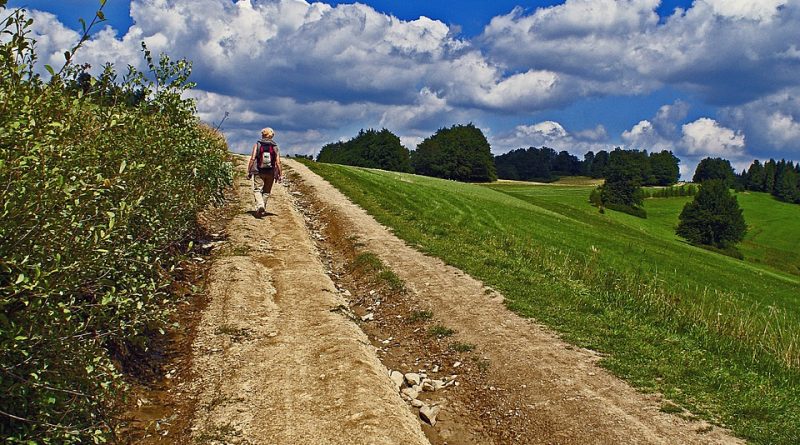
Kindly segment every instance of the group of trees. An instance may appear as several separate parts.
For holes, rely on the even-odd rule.
[[[472,124],[443,128],[420,143],[415,151],[411,152],[401,145],[399,138],[387,129],[360,131],[358,136],[348,141],[329,144],[323,147],[317,158],[318,162],[334,163],[405,172],[413,172],[417,174],[467,182],[490,182],[498,179],[489,144],[482,131]]]
[[[778,162],[772,159],[762,164],[759,160],[755,160],[748,169],[742,172],[738,179],[741,189],[770,193],[778,199],[783,201],[800,204],[800,163],[796,164],[790,161],[782,160]]]
[[[584,164],[575,156],[570,154],[566,151],[557,152],[550,148],[545,147],[539,148],[531,147],[527,149],[520,148],[495,157],[498,177],[504,179],[549,182],[557,179],[561,176],[575,176],[584,174]]]
[[[611,152],[607,164],[604,169],[606,180],[599,188],[597,192],[590,197],[593,203],[601,208],[609,208],[645,218],[646,213],[642,206],[644,194],[641,188],[645,179],[652,175],[652,171],[647,154],[643,151],[617,149]]]
[[[387,129],[379,130],[371,129],[367,130],[361,130],[357,136],[345,142],[337,142],[325,145],[321,150],[317,158],[318,162],[332,163],[382,169],[386,170],[406,172],[412,171],[411,166],[409,152],[400,142],[399,138]]]
[[[527,149],[517,149],[495,158],[499,178],[517,180],[552,181],[564,176],[589,176],[595,178],[608,178],[611,167],[611,159],[615,153],[622,151],[630,152],[630,162],[625,164],[634,167],[640,176],[640,185],[651,185],[666,186],[676,183],[679,178],[679,159],[669,151],[654,152],[649,154],[645,151],[616,149],[610,152],[602,150],[597,153],[590,151],[584,155],[583,161],[565,151],[558,152],[545,146],[541,148],[531,147]]]

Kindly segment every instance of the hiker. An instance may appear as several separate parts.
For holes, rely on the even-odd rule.
[[[281,180],[282,176],[282,172],[278,146],[273,140],[274,134],[274,130],[268,127],[261,130],[261,139],[254,145],[248,165],[248,179],[252,180],[253,191],[256,204],[256,213],[259,217],[266,214],[266,205],[272,189],[273,183]],[[259,180],[263,183],[258,185]]]

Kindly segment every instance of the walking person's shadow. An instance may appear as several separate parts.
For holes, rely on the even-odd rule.
[[[266,217],[278,216],[277,215],[277,214],[267,211],[263,214],[259,214],[258,212],[254,210],[247,211],[247,213],[257,219],[262,219]]]

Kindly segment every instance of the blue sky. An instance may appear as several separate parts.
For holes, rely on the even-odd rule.
[[[377,0],[355,4],[344,2],[309,3],[299,0],[108,0],[105,10],[107,20],[77,57],[97,68],[105,61],[142,67],[139,43],[145,40],[153,51],[193,60],[200,118],[215,123],[227,112],[231,113],[223,128],[233,149],[242,152],[263,125],[275,127],[279,141],[287,153],[314,153],[325,143],[353,136],[361,127],[387,127],[410,148],[440,127],[471,121],[484,130],[496,154],[520,147],[544,145],[577,154],[620,146],[652,150],[671,149],[681,158],[685,177],[702,157],[725,156],[741,169],[755,158],[800,159],[800,7],[796,0],[631,0],[453,1]],[[41,62],[58,65],[64,49],[77,38],[78,18],[91,19],[98,0],[11,0],[10,7],[25,6],[33,12]]]

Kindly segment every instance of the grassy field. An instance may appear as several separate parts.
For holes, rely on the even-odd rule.
[[[646,204],[650,219],[644,220],[613,212],[601,215],[587,203],[589,187],[508,183],[482,186],[382,171],[309,163],[311,167],[409,243],[460,268],[504,293],[511,309],[524,316],[533,317],[559,331],[568,341],[609,354],[603,365],[643,390],[660,392],[693,413],[732,428],[736,434],[757,443],[795,444],[800,436],[800,352],[797,347],[800,324],[800,277],[797,273],[798,230],[800,226],[800,206],[783,205],[762,194],[739,195],[748,222],[753,228],[742,248],[746,261],[737,260],[691,246],[674,236],[672,227],[686,198],[652,199]]]

